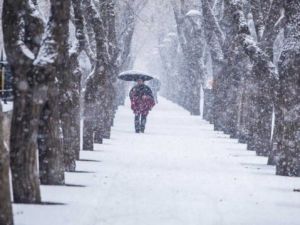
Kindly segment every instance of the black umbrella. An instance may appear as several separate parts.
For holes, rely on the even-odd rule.
[[[153,79],[153,77],[143,72],[138,71],[134,71],[133,70],[129,71],[126,71],[121,73],[118,77],[120,79],[126,81],[135,81],[139,80],[148,81]]]

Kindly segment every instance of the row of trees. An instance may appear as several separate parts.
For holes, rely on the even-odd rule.
[[[13,202],[18,203],[41,203],[40,184],[51,185],[65,185],[65,179],[64,172],[72,172],[76,170],[76,160],[80,160],[80,130],[81,114],[83,110],[84,128],[84,137],[83,150],[93,150],[93,143],[102,143],[104,138],[110,138],[110,132],[116,109],[124,100],[124,86],[115,79],[120,70],[127,69],[131,64],[130,50],[137,14],[146,4],[146,0],[117,1],[111,0],[4,0],[2,18],[5,50],[8,61],[12,69],[14,80],[14,102],[9,149],[4,144],[2,126],[0,128],[0,224],[13,225],[12,211],[10,193],[9,169],[11,169],[12,178]],[[90,62],[89,74],[84,74],[81,62],[83,58]],[[48,5],[45,10],[41,12],[42,5]],[[0,125],[4,116],[0,113]]]
[[[176,25],[175,36],[172,28],[163,35],[161,39],[160,51],[167,79],[174,84],[165,87],[163,94],[168,98],[178,103],[195,115],[199,115],[200,93],[200,86],[204,89],[205,102],[204,117],[214,124],[215,130],[222,131],[234,138],[238,138],[240,142],[247,144],[249,150],[256,151],[257,155],[269,157],[269,164],[276,165],[276,174],[288,176],[300,176],[300,170],[299,156],[300,150],[300,126],[299,122],[300,92],[299,64],[300,42],[299,29],[300,19],[300,2],[296,0],[289,1],[275,0],[271,1],[265,0],[234,0],[201,0],[197,1],[189,0],[172,0],[170,6],[174,13]]]

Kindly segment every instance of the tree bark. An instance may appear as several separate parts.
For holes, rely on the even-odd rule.
[[[78,58],[81,52],[84,51],[87,44],[87,41],[84,32],[84,20],[83,16],[81,0],[72,0],[72,7],[74,12],[74,16],[75,34],[76,39],[69,53],[69,67],[65,70],[70,72],[66,75],[68,76],[64,76],[62,89],[64,93],[61,94],[66,97],[66,101],[62,104],[63,108],[62,118],[63,124],[64,146],[64,162],[66,171],[75,171],[76,167],[76,159],[79,159],[80,155],[80,105],[81,85],[81,81],[82,73],[79,64]]]
[[[253,69],[253,81],[252,85],[256,87],[256,91],[252,92],[253,108],[255,118],[251,124],[252,136],[251,143],[249,143],[249,148],[256,151],[257,155],[266,156],[270,156],[272,153],[271,131],[272,133],[272,119],[274,104],[276,107],[276,99],[272,90],[276,87],[272,81],[263,75],[264,71],[260,62],[254,62]],[[271,2],[269,1],[252,0],[251,3],[257,34],[258,41],[262,49],[269,57],[269,61],[273,63],[273,46],[280,29],[280,22],[282,1],[276,0]]]
[[[224,48],[229,54],[230,50],[232,41],[232,28],[231,17],[228,12],[228,8],[226,4],[224,7],[224,17],[222,21],[222,27],[227,30],[227,36],[225,42],[223,36],[224,36],[220,30],[218,22],[213,14],[213,12],[209,3],[207,0],[202,0],[203,19],[204,17],[203,26],[205,35],[205,39],[210,51],[212,61],[213,65],[213,100],[214,98],[213,107],[213,117],[214,129],[220,131],[226,131],[226,93],[225,82],[227,78],[227,70],[230,66],[230,64],[227,65],[225,61],[225,56],[223,50]]]
[[[64,164],[64,154],[62,122],[61,118],[62,114],[62,106],[70,99],[63,93],[64,85],[64,81],[69,75],[70,65],[68,41],[69,35],[70,6],[72,2],[69,0],[51,0],[51,14],[48,23],[47,28],[41,49],[35,63],[38,68],[48,79],[47,101],[43,109],[43,122],[40,128],[45,136],[44,145],[40,145],[40,165],[41,181],[43,184],[54,185],[61,185],[65,183],[64,176],[65,167]],[[52,57],[49,61],[49,56]]]
[[[105,101],[106,94],[105,90],[105,86],[107,78],[108,58],[106,57],[107,51],[105,44],[106,34],[103,22],[93,2],[89,0],[84,0],[83,5],[85,18],[89,24],[93,24],[92,28],[95,35],[96,49],[97,60],[94,66],[94,70],[87,80],[86,85],[86,90],[84,98],[84,133],[85,131],[83,142],[84,150],[93,150],[94,137],[94,133],[97,132],[97,142],[102,142],[103,135],[101,126],[103,126],[102,120],[103,116],[103,109]]]
[[[186,79],[184,83],[188,85],[187,86],[184,92],[185,104],[185,108],[193,115],[200,115],[201,84],[203,83],[203,71],[201,67],[201,63],[203,60],[203,55],[204,47],[202,30],[199,24],[192,18],[185,15],[188,13],[184,1],[181,1],[179,7],[175,1],[172,1],[172,5],[177,25],[177,31],[181,48],[186,62],[188,66],[188,71],[185,78]],[[190,25],[187,24],[189,21]]]
[[[9,172],[9,154],[8,150],[5,146],[4,142],[3,125],[3,120],[2,103],[0,103],[0,184],[1,182],[0,189],[0,224],[3,225],[13,225],[13,215],[12,210],[10,185]]]
[[[44,87],[38,83],[38,80],[44,78],[34,73],[33,61],[40,45],[41,34],[43,33],[43,23],[37,11],[30,2],[18,0],[14,1],[5,0],[3,4],[3,18],[4,42],[8,61],[11,66],[14,79],[13,83],[14,89],[14,105],[11,129],[10,148],[10,154],[14,202],[19,203],[38,203],[42,200],[40,194],[36,152],[37,148],[37,140],[38,124],[39,120],[41,103],[44,98]]]
[[[284,3],[284,7],[286,14],[285,41],[279,63],[280,86],[279,101],[279,106],[282,113],[282,119],[283,119],[279,125],[281,127],[279,136],[278,149],[278,162],[276,168],[276,174],[286,176],[300,176],[300,162],[299,164],[300,148],[300,86],[299,78],[300,70],[299,68],[300,60],[300,2],[296,0],[289,1],[285,0]]]
[[[249,138],[251,139],[248,145],[251,150],[257,150],[257,155],[268,155],[270,148],[271,123],[272,109],[272,100],[276,94],[278,75],[276,72],[275,67],[269,56],[264,50],[260,48],[251,36],[243,11],[243,3],[238,1],[237,2],[227,1],[230,7],[234,20],[234,23],[238,30],[238,39],[245,52],[254,63],[256,68],[253,72],[255,79],[261,81],[257,83],[254,83],[252,100],[255,108],[253,114],[254,118],[252,119]]]

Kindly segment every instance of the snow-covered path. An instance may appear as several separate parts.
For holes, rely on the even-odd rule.
[[[197,117],[193,117],[179,107],[161,98],[160,103],[149,116],[147,129],[145,134],[134,134],[133,129],[133,116],[128,106],[119,108],[111,139],[103,145],[98,145],[95,152],[82,152],[83,161],[78,162],[79,173],[67,173],[67,182],[74,185],[67,187],[43,187],[42,192],[44,201],[63,203],[67,205],[30,206],[14,205],[16,225],[245,225],[263,225],[267,224],[276,225],[299,225],[300,199],[300,194],[292,190],[300,187],[300,178],[292,178],[274,176],[274,167],[266,166],[266,158],[256,157],[253,152],[246,151],[246,146],[238,143],[219,132],[214,132],[212,126]]]

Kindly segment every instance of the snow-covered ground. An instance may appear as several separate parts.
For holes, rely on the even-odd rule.
[[[300,187],[300,179],[274,176],[274,167],[266,166],[267,159],[255,156],[253,152],[246,151],[246,146],[238,143],[219,132],[214,132],[212,126],[196,117],[191,116],[181,108],[161,98],[160,103],[150,114],[146,134],[134,134],[133,129],[133,116],[128,106],[119,108],[111,139],[103,145],[97,145],[95,152],[82,152],[82,161],[78,162],[78,173],[67,173],[67,187],[53,186],[42,186],[43,201],[55,203],[63,203],[63,205],[14,205],[15,220],[17,225],[267,225],[299,225],[300,194],[292,190]]]
[[[13,102],[10,102],[10,101],[6,103],[6,104],[1,101],[2,107],[3,112],[8,112],[13,110]]]

